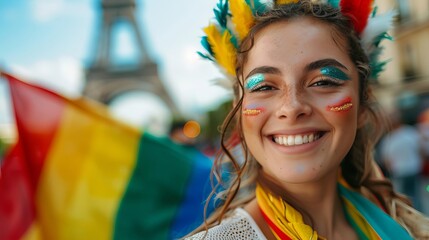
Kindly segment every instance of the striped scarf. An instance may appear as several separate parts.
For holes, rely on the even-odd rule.
[[[381,239],[385,240],[394,239],[412,239],[405,229],[382,210],[360,194],[339,183],[338,187],[344,206],[344,211],[347,219],[358,235],[360,239],[365,239],[376,240]],[[274,195],[265,189],[259,184],[257,184],[256,191],[257,200],[263,216],[276,238],[284,240],[293,239],[327,239],[322,237],[310,226],[304,223],[301,213],[284,201],[281,197]]]

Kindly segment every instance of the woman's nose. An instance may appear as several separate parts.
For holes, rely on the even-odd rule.
[[[311,106],[307,102],[304,96],[296,89],[288,89],[283,95],[280,100],[280,104],[278,108],[275,116],[281,119],[286,119],[289,121],[294,121],[303,118],[303,117],[311,115],[312,111]]]

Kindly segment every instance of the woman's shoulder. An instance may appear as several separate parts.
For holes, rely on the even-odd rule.
[[[210,228],[207,232],[203,231],[185,239],[190,240],[204,239],[209,240],[214,239],[218,240],[239,239],[260,239],[264,240],[266,239],[262,232],[257,225],[251,216],[242,208],[238,208],[228,217],[223,220],[220,224]]]

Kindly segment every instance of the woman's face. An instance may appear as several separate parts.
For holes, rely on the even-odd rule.
[[[339,165],[353,144],[358,124],[359,105],[358,82],[358,74],[356,68],[344,49],[344,41],[340,39],[333,40],[333,30],[327,24],[311,18],[300,18],[292,20],[275,23],[265,28],[256,35],[255,43],[244,66],[244,96],[242,108],[242,123],[245,140],[251,153],[261,165],[264,172],[281,183],[300,183],[318,180],[328,175],[336,176]]]

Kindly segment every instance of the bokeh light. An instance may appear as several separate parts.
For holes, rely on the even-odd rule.
[[[183,128],[183,132],[186,137],[191,138],[196,138],[200,133],[200,124],[197,122],[192,120],[187,122],[186,123]]]

